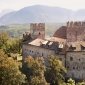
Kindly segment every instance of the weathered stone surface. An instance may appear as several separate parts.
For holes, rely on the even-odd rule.
[[[67,35],[66,33],[67,37],[67,42],[74,42],[81,41],[85,41],[85,26],[84,22],[67,22]]]
[[[38,38],[43,39],[45,39],[45,23],[30,23],[30,28],[31,38],[34,39]]]

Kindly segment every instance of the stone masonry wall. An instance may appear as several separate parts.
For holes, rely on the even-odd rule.
[[[30,23],[30,27],[31,37],[33,39],[40,38],[41,39],[45,39],[45,23]]]
[[[48,56],[53,55],[51,54],[55,54],[56,53],[52,50],[46,49],[40,47],[28,45],[24,44],[23,47],[23,58],[25,58],[29,56],[29,55],[33,57],[43,57],[45,61],[45,65],[48,65]]]
[[[85,52],[67,52],[66,57],[66,62],[67,76],[65,77],[68,77],[76,79],[85,79]]]
[[[85,22],[67,22],[67,42],[71,42],[80,41],[85,41]]]
[[[25,58],[29,56],[29,55],[35,57],[43,57],[45,62],[45,65],[48,66],[49,65],[48,60],[48,56],[53,55],[57,57],[57,59],[61,60],[62,61],[62,65],[65,66],[65,55],[56,55],[54,50],[47,49],[35,46],[34,46],[23,44],[23,58]]]

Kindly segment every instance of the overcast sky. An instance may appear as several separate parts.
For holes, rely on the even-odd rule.
[[[39,6],[39,4],[42,5],[53,6],[57,6],[70,9],[75,10],[81,9],[85,9],[85,0],[0,0],[0,13],[1,11],[1,10],[6,9],[11,9],[18,10],[24,7],[38,4]]]

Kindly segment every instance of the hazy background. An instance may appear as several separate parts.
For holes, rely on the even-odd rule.
[[[85,9],[85,0],[0,0],[0,12],[4,9],[9,9],[18,10],[24,7],[38,4],[41,5],[53,6],[57,6],[70,9],[74,10]]]
[[[85,0],[0,0],[0,32],[4,31],[8,31],[7,32],[9,35],[14,37],[18,37],[22,36],[23,33],[27,31],[30,31],[30,25],[28,24],[36,22],[38,23],[39,22],[44,22],[46,27],[46,35],[52,36],[56,30],[60,27],[67,24],[65,23],[68,21],[85,21]]]

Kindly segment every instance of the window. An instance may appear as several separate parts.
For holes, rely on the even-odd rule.
[[[43,57],[43,52],[42,55]]]
[[[33,51],[32,52],[33,54]]]
[[[85,67],[82,68],[85,69]]]
[[[73,61],[73,57],[70,57],[70,60]]]
[[[75,70],[75,67],[73,67],[73,70]]]
[[[79,60],[80,62],[80,59]]]
[[[49,44],[48,47],[49,49]]]
[[[40,31],[39,34],[40,35],[41,35]]]
[[[62,61],[62,58],[59,58],[60,61]]]
[[[67,69],[69,69],[69,66],[67,66]]]
[[[31,50],[30,51],[31,53]]]

